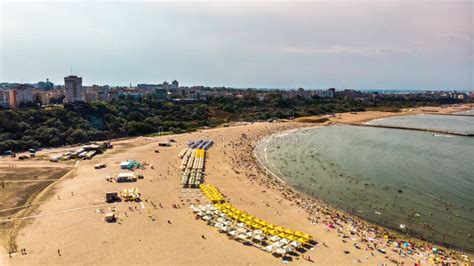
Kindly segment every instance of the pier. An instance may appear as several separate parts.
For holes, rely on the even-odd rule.
[[[420,131],[429,132],[441,134],[458,136],[467,137],[474,137],[474,134],[470,133],[465,133],[453,132],[435,129],[414,128],[410,127],[395,126],[383,125],[364,124],[358,123],[347,123],[341,122],[341,124],[352,125],[350,126],[370,127],[380,128],[395,129],[403,130]]]

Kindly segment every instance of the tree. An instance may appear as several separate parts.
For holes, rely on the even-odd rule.
[[[88,141],[88,137],[85,131],[81,129],[77,129],[67,138],[67,142],[71,144],[78,143],[83,143]]]

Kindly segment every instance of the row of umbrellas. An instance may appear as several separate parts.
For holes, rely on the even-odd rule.
[[[220,203],[225,202],[223,195],[218,191],[216,187],[210,184],[201,184],[200,187],[201,190],[211,202],[216,203]]]
[[[282,238],[285,238],[303,243],[309,242],[313,238],[309,235],[304,233],[279,226],[277,226],[271,223],[251,215],[245,212],[240,210],[234,206],[227,202],[226,203],[223,196],[216,187],[210,184],[201,184],[200,187],[202,191],[214,205],[218,209],[230,218],[239,222],[243,223],[252,228],[261,230],[268,234],[278,236]]]
[[[269,222],[251,215],[245,212],[240,210],[234,206],[228,203],[217,203],[213,205],[225,214],[230,218],[241,223],[242,223],[251,228],[261,230],[267,234],[275,236],[293,241],[297,241],[303,243],[308,243],[313,238],[309,235],[299,231],[295,231],[290,229],[275,225]]]
[[[282,238],[276,235],[267,235],[263,230],[259,229],[251,230],[247,229],[245,223],[239,223],[235,225],[233,222],[227,219],[225,214],[221,212],[218,208],[210,204],[205,206],[201,205],[197,206],[191,205],[192,210],[204,220],[211,222],[211,219],[214,223],[214,227],[218,228],[220,232],[225,233],[231,237],[241,241],[255,241],[263,243],[266,239],[272,243],[263,247],[264,250],[268,252],[283,255],[289,252],[293,251],[301,245],[301,243],[297,241],[291,241],[286,238]]]

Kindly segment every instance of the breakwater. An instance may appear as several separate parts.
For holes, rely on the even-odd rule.
[[[370,124],[354,123],[338,122],[341,124],[350,125],[352,126],[369,127],[383,128],[392,129],[406,130],[419,131],[429,132],[441,134],[469,137],[474,137],[474,134],[470,133],[453,132],[449,131],[436,129],[422,128],[405,127],[401,126],[380,125],[374,124]]]

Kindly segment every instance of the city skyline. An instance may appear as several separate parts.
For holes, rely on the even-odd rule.
[[[177,79],[185,86],[199,85],[244,88],[326,88],[434,90],[452,89],[472,90],[473,79],[472,30],[472,3],[467,1],[452,3],[410,3],[404,2],[382,3],[284,3],[211,3],[114,3],[110,2],[98,3],[85,2],[63,3],[2,3],[1,57],[0,82],[35,82],[48,79],[59,85],[72,67],[73,74],[84,77],[84,84],[127,85],[141,83],[154,83]]]

